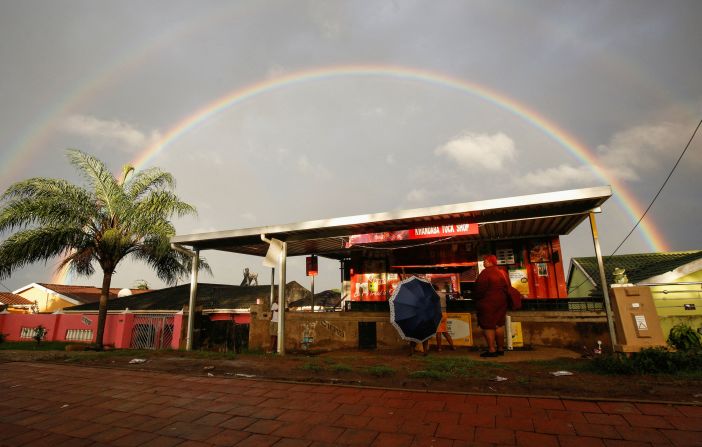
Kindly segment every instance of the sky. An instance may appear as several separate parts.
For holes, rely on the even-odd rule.
[[[702,116],[701,1],[372,1],[72,1],[0,0],[0,191],[27,177],[65,178],[81,183],[66,157],[67,147],[94,154],[118,174],[126,163],[141,169],[156,166],[175,175],[177,195],[197,208],[198,216],[174,220],[178,234],[238,229],[612,184],[614,194],[597,217],[603,255],[610,255],[625,238],[666,179]],[[643,221],[617,254],[702,249],[702,203],[701,199],[702,136],[698,135]],[[199,281],[238,284],[246,266],[268,284],[271,272],[257,258],[205,250],[214,275],[201,275]],[[14,290],[32,282],[52,282],[58,259],[18,269],[0,283],[0,290]],[[125,260],[113,278],[113,287],[132,287],[141,279],[154,288],[164,286],[145,265]],[[562,240],[564,258],[595,255],[587,220]],[[315,291],[339,287],[338,262],[321,260]],[[309,287],[302,258],[291,258],[287,277]],[[102,276],[59,278],[73,284],[100,286]]]

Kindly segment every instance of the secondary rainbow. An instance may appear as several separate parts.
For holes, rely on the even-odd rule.
[[[542,132],[565,149],[578,160],[590,167],[597,176],[613,187],[615,200],[619,202],[633,222],[637,222],[644,209],[622,183],[610,175],[588,148],[567,132],[528,106],[487,87],[462,79],[435,72],[400,66],[354,65],[343,65],[317,68],[293,72],[243,87],[227,94],[204,106],[182,120],[165,132],[162,138],[147,148],[133,160],[132,165],[138,168],[148,164],[154,157],[174,141],[215,115],[236,105],[260,95],[300,84],[329,79],[355,77],[379,77],[413,81],[433,84],[443,88],[453,89],[484,100],[516,115]],[[646,242],[653,251],[667,251],[668,246],[661,234],[650,220],[643,220],[639,227]]]

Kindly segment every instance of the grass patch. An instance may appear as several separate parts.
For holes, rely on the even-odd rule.
[[[266,351],[263,349],[252,349],[244,348],[241,350],[241,354],[244,354],[252,356],[261,356],[266,355]]]
[[[376,377],[384,377],[391,376],[396,374],[396,370],[394,368],[384,365],[377,365],[366,368],[366,372]]]
[[[337,364],[330,366],[330,368],[333,372],[339,373],[346,372],[350,372],[354,369],[349,365],[343,364]]]
[[[515,379],[516,383],[518,383],[522,385],[527,385],[531,383],[531,379],[530,377],[518,376]]]
[[[0,350],[12,350],[35,351],[65,351],[66,345],[71,344],[66,342],[48,341],[42,342],[38,344],[34,341],[28,342],[6,341],[0,344]]]
[[[316,372],[320,372],[324,370],[323,366],[316,362],[308,362],[300,366],[300,368],[307,371]]]
[[[237,356],[236,352],[231,351],[229,352],[198,351],[191,351],[189,352],[185,351],[160,351],[169,355],[175,352],[182,353],[186,354],[180,357],[184,357],[196,359],[228,360],[234,360]],[[152,353],[152,356],[154,351],[145,351]]]
[[[434,374],[438,377],[446,378],[448,377],[465,378],[469,377],[476,378],[485,377],[491,375],[490,369],[504,369],[506,366],[500,363],[482,362],[471,360],[467,358],[430,357],[423,359],[424,368],[420,371],[414,371],[424,373],[426,377],[431,378],[430,376]]]
[[[444,380],[450,377],[450,374],[446,372],[437,370],[419,370],[411,372],[408,376],[412,378],[419,379]]]
[[[558,358],[556,359],[527,361],[528,364],[545,370],[552,371],[568,370],[569,371],[585,371],[588,367],[588,361],[584,360],[563,358]]]

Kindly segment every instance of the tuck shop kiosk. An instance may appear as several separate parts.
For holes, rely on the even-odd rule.
[[[644,348],[657,347],[666,345],[650,289],[644,286],[618,285],[612,285],[611,292],[613,310],[617,336],[617,342],[614,346],[615,351],[628,353],[637,352]]]

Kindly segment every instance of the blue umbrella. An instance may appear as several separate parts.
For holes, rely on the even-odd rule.
[[[420,343],[430,338],[435,334],[442,317],[439,297],[430,282],[413,276],[408,279],[402,281],[395,290],[389,301],[390,309],[390,321],[403,339]]]

